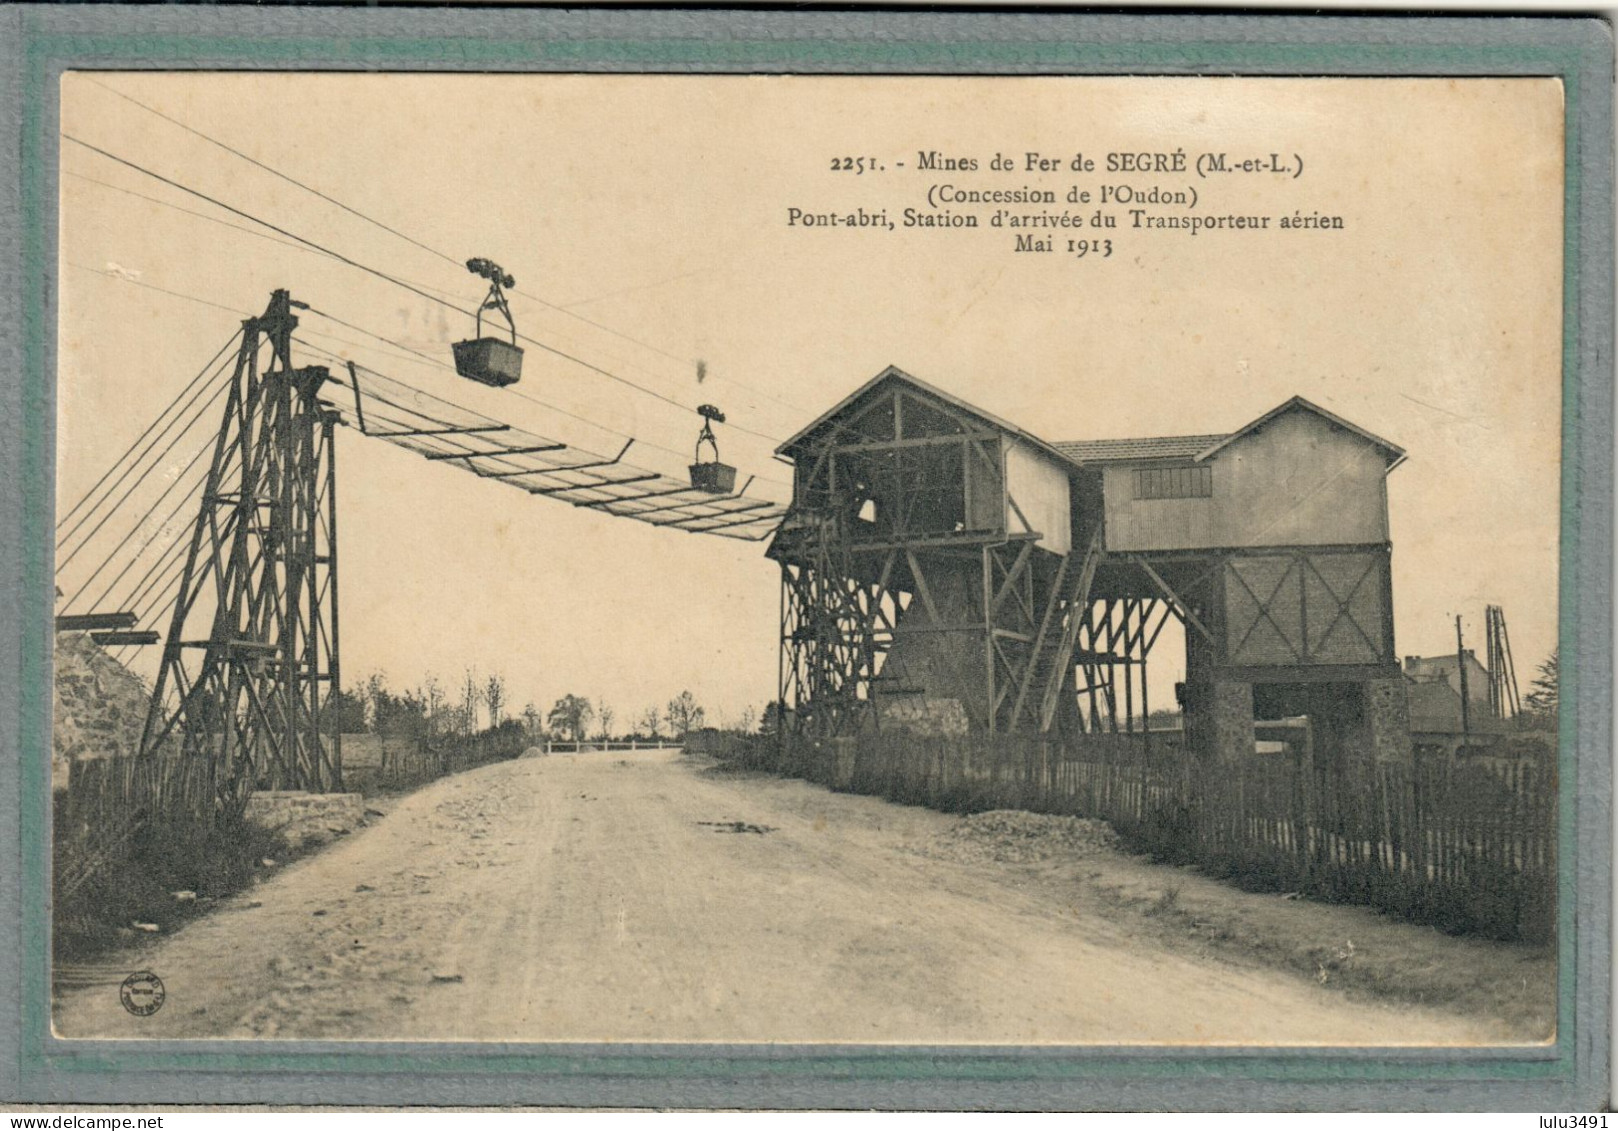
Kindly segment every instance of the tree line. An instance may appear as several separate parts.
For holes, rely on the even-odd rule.
[[[690,733],[709,728],[708,713],[686,689],[660,707],[651,704],[631,716],[621,716],[607,700],[568,693],[544,711],[532,701],[511,712],[507,681],[499,672],[482,676],[469,667],[453,690],[431,673],[417,687],[395,691],[382,672],[373,672],[354,690],[336,690],[327,703],[329,728],[344,733],[372,733],[423,738],[468,737],[495,730],[520,731],[531,741],[580,741],[685,739]],[[1555,729],[1559,712],[1559,656],[1554,650],[1539,666],[1526,694],[1516,724],[1523,729]],[[748,707],[735,724],[717,728],[730,733],[773,735],[780,728],[781,704],[773,699],[760,712]],[[1163,709],[1152,712],[1154,722],[1179,718],[1180,712]]]
[[[649,705],[633,715],[623,716],[604,698],[565,693],[546,711],[530,700],[517,710],[512,708],[506,679],[498,673],[482,676],[468,668],[455,688],[449,688],[435,675],[429,674],[417,687],[394,689],[383,672],[373,672],[356,689],[335,691],[326,705],[330,729],[344,733],[367,733],[423,739],[446,737],[468,738],[493,731],[520,731],[531,741],[679,740],[708,727],[708,711],[685,689],[661,706]],[[778,705],[772,701],[761,714],[749,707],[735,726],[724,728],[750,734],[766,730],[779,715]]]

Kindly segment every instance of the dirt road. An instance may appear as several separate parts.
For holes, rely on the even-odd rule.
[[[502,763],[444,780],[398,801],[385,819],[290,867],[180,931],[121,960],[160,975],[168,993],[162,1009],[143,1018],[122,1009],[115,985],[65,991],[56,1003],[61,1036],[266,1037],[421,1039],[1091,1043],[1136,1042],[1439,1044],[1498,1040],[1485,1023],[1425,1010],[1353,1002],[1300,976],[1171,953],[1085,908],[1022,884],[1016,869],[928,852],[961,819],[775,778],[724,775],[673,752],[542,757]]]

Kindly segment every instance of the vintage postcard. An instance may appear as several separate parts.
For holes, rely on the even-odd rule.
[[[1547,1058],[1568,1038],[1566,642],[1570,93],[1562,76],[342,73],[64,67],[58,78],[48,955],[52,1045],[333,1042],[1070,1050],[1429,1050]]]

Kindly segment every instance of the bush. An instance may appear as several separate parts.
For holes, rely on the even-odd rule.
[[[196,914],[198,903],[176,901],[173,892],[190,891],[204,902],[224,898],[249,886],[264,857],[284,861],[288,855],[286,843],[278,832],[268,831],[237,816],[210,827],[197,822],[153,822],[139,825],[120,843],[104,843],[99,850],[112,854],[71,892],[64,886],[84,868],[86,852],[96,851],[89,842],[59,837],[54,848],[53,950],[61,957],[92,953],[116,941],[119,930],[136,921],[153,921],[166,928]]]

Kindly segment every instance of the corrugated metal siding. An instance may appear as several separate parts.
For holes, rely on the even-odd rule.
[[[1153,550],[1382,543],[1388,540],[1385,489],[1386,462],[1376,446],[1303,409],[1279,417],[1255,432],[1240,438],[1209,460],[1213,474],[1212,497],[1187,499],[1135,499],[1133,467],[1109,466],[1103,470],[1108,550]]]

